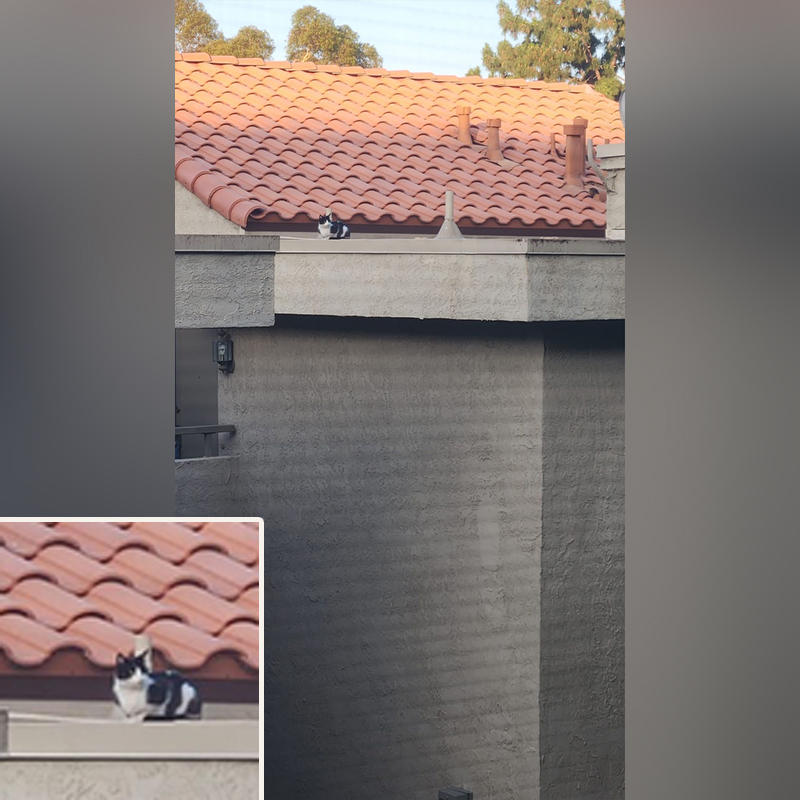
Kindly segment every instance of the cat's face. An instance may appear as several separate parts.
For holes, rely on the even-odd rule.
[[[147,668],[144,653],[134,657],[128,657],[118,654],[116,662],[115,673],[116,677],[120,680],[135,680],[147,672]]]
[[[331,221],[329,215],[325,215],[323,216],[319,216],[318,221],[318,225],[321,226],[328,224]]]

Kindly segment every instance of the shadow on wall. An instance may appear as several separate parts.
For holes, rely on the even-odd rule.
[[[532,797],[538,782],[538,603],[540,492],[541,328],[532,325],[277,318],[276,328],[237,332],[237,371],[220,383],[220,414],[238,427],[232,447],[241,462],[240,485],[247,512],[265,518],[265,796],[289,800],[311,797],[362,798],[389,797],[428,798],[447,785],[466,785],[482,797]]]

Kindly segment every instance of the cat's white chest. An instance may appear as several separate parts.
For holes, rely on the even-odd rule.
[[[118,703],[123,713],[127,717],[135,717],[143,715],[150,710],[146,699],[147,693],[146,684],[132,684],[115,680],[113,690]]]

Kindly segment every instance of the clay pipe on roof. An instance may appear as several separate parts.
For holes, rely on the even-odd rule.
[[[583,187],[583,175],[585,170],[586,152],[586,130],[589,122],[584,118],[576,117],[571,125],[564,125],[564,132],[566,136],[566,170],[565,181],[568,186]]]
[[[458,117],[458,135],[457,137],[459,142],[469,145],[473,145],[470,129],[470,121],[471,107],[467,106],[459,106],[456,110]]]
[[[486,157],[493,161],[498,162],[502,160],[502,153],[500,149],[499,136],[499,132],[501,120],[496,118],[487,120],[487,146]]]

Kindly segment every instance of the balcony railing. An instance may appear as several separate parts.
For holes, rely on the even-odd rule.
[[[214,441],[213,437],[221,433],[229,433],[233,434],[237,431],[235,425],[202,425],[198,426],[175,426],[175,459],[181,458],[182,442],[182,437],[190,435],[203,435],[204,439],[204,457],[209,457],[214,455],[214,450],[213,445]]]

